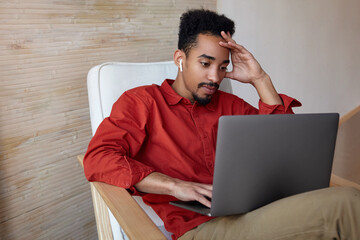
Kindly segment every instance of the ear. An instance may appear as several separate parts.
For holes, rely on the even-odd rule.
[[[181,71],[182,67],[181,66],[180,60],[182,60],[182,62],[184,62],[185,56],[184,52],[183,51],[178,49],[178,50],[175,51],[174,56],[174,62],[178,67]],[[183,63],[181,63],[183,64],[185,63]]]

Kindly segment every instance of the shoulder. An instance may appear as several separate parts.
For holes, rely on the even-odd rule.
[[[113,105],[111,113],[111,116],[117,116],[123,114],[131,115],[146,114],[150,111],[150,107],[152,102],[154,101],[155,97],[153,97],[158,91],[159,86],[155,85],[150,85],[146,86],[142,86],[138,87],[125,91]]]
[[[157,102],[161,97],[160,86],[154,84],[152,85],[140,86],[126,91],[121,95],[118,101],[126,104],[131,106],[146,105],[148,108],[153,102]]]
[[[125,91],[123,95],[127,98],[138,98],[144,101],[151,99],[156,98],[157,95],[160,94],[160,89],[159,91],[160,86],[153,84],[154,85],[149,85],[141,86]]]

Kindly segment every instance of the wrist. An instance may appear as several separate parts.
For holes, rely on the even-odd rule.
[[[167,184],[168,190],[167,194],[172,196],[176,197],[178,192],[178,188],[180,185],[182,181],[182,180],[174,178],[170,178],[172,179],[168,179],[169,181]]]
[[[251,84],[256,88],[266,85],[269,85],[267,84],[271,83],[271,79],[269,75],[264,72],[257,77],[252,80]]]
[[[272,83],[270,76],[267,75],[262,78],[257,79],[253,84],[253,85],[258,93],[259,96],[261,101],[266,104],[271,105],[278,105],[276,104],[282,105],[282,99],[281,99]]]

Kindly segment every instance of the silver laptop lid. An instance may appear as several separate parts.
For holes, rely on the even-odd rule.
[[[284,197],[329,186],[339,115],[335,113],[328,113],[324,114],[264,115],[230,116],[224,116],[219,119],[219,124],[216,153],[213,193],[211,212],[211,216],[221,216],[247,212]]]

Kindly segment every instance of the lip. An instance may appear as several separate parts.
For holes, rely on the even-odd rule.
[[[214,94],[217,89],[214,87],[205,86],[201,87],[205,93],[206,94],[210,95]]]

